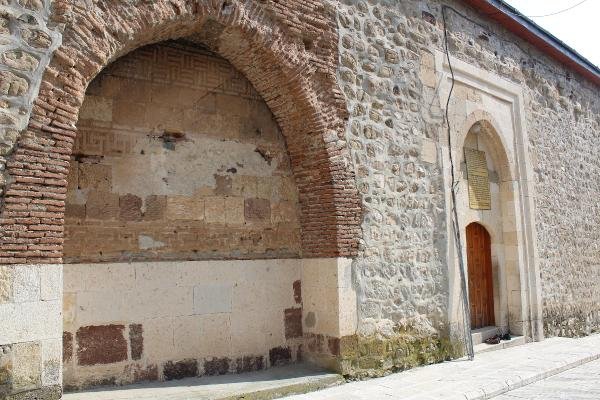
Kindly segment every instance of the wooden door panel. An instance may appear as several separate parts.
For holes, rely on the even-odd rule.
[[[467,247],[467,254],[469,298],[471,313],[471,328],[475,329],[495,324],[494,311],[494,305],[491,254],[491,239],[486,229],[481,224],[473,223],[467,226],[467,233],[466,237]]]

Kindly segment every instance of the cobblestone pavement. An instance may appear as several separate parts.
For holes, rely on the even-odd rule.
[[[507,393],[494,398],[494,400],[517,400],[521,399],[536,400],[595,400],[600,399],[600,360],[596,360],[535,383]]]
[[[422,400],[441,399],[450,400],[481,399],[492,398],[507,392],[519,394],[514,390],[600,358],[600,334],[579,339],[552,338],[539,342],[487,353],[477,354],[473,362],[464,359],[418,368],[377,379],[351,383],[307,394],[287,397],[288,400],[363,400],[396,399],[400,400],[417,399]],[[586,397],[528,397],[527,391],[523,398],[543,399],[574,399],[578,398],[593,399],[600,399],[600,393]],[[596,377],[596,381],[588,377],[582,385],[586,389],[594,384],[599,391],[600,377]],[[570,385],[578,386],[574,378],[563,378],[557,375],[554,379],[567,379]],[[585,372],[578,374],[584,380]],[[504,399],[516,399],[510,397]]]

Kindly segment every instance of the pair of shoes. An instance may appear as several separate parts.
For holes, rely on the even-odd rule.
[[[501,343],[500,342],[500,336],[496,335],[495,336],[488,338],[483,342],[489,345],[493,345]]]

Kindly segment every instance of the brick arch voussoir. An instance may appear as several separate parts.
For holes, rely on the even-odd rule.
[[[247,48],[236,48],[212,44],[213,48],[247,76],[271,108],[285,135],[299,194],[301,214],[303,257],[351,256],[356,254],[360,229],[360,202],[343,136],[343,121],[346,109],[335,82],[335,73],[324,74],[317,71],[306,51],[298,46],[288,33],[268,16],[259,3],[242,1],[202,0],[195,2],[180,0],[141,1],[136,7],[122,0],[107,1],[91,7],[73,0],[55,0],[52,19],[66,26],[62,43],[45,71],[28,126],[7,164],[9,182],[0,210],[0,263],[62,263],[63,228],[69,160],[77,133],[76,123],[88,84],[108,64],[132,50],[148,44],[191,35],[208,19],[216,21],[230,34],[243,38]]]

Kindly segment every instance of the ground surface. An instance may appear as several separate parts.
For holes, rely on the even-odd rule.
[[[291,366],[246,374],[194,379],[163,383],[151,383],[118,388],[100,389],[96,391],[66,394],[63,400],[106,400],[110,399],[127,400],[139,399],[148,400],[226,400],[243,398],[255,400],[277,398],[288,395],[287,400],[370,400],[391,399],[404,400],[413,399],[426,400],[437,399],[452,400],[456,399],[465,400],[495,398],[505,400],[536,399],[600,399],[600,334],[579,339],[551,338],[543,341],[500,350],[476,354],[474,362],[463,359],[414,369],[382,378],[350,383],[314,391],[341,382],[338,375],[325,373],[302,366]],[[288,396],[294,393],[307,393],[303,394]]]
[[[278,398],[293,393],[301,393],[320,389],[343,382],[341,376],[325,372],[306,365],[291,365],[252,373],[225,375],[213,377],[191,378],[167,382],[156,382],[110,388],[100,388],[92,391],[68,393],[63,396],[63,400],[187,400],[225,400],[242,398],[247,399],[269,399]]]
[[[536,400],[595,400],[600,399],[600,360],[596,360],[582,365],[578,367],[564,372],[543,380],[494,398],[496,400],[517,400],[521,399]]]
[[[347,400],[412,399],[427,400],[436,399],[453,400],[478,399],[491,398],[559,373],[567,369],[574,368],[587,362],[600,358],[600,334],[580,339],[552,338],[540,342],[527,344],[502,350],[477,354],[474,361],[458,360],[419,368],[377,379],[351,383],[313,393],[288,397],[287,400]],[[586,384],[593,385],[600,391],[600,378],[595,382],[590,378]],[[600,395],[595,397],[588,397],[585,399],[599,399]],[[572,397],[554,397],[568,399]]]

